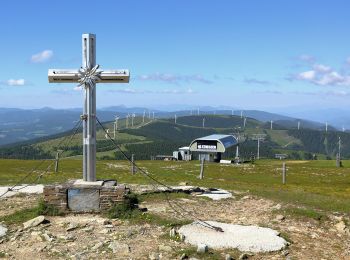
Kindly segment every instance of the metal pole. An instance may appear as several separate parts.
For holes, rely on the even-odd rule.
[[[86,181],[92,182],[96,181],[96,83],[85,83],[84,108],[84,116],[85,120],[83,126],[83,180]],[[85,67],[91,68],[96,65],[96,38],[94,34],[82,34],[82,68],[87,68]]]
[[[199,178],[202,179],[204,178],[204,163],[205,159],[203,158],[202,157],[201,162],[200,174]]]
[[[287,163],[283,162],[282,169],[282,183],[285,184],[286,184],[286,164]]]
[[[261,159],[260,158],[260,138],[257,139],[258,145],[257,156],[257,160]]]

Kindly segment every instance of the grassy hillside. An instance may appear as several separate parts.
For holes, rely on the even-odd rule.
[[[240,154],[243,159],[247,159],[257,154],[257,141],[254,141],[254,134],[261,133],[266,135],[260,146],[260,157],[273,158],[276,153],[287,153],[291,159],[311,159],[315,153],[318,158],[334,158],[338,150],[337,142],[340,135],[342,142],[342,158],[350,158],[350,134],[331,131],[327,133],[320,131],[308,129],[281,129],[274,123],[274,129],[270,131],[270,124],[248,118],[246,128],[243,128],[243,119],[238,116],[224,115],[201,115],[199,116],[190,116],[178,117],[176,125],[173,119],[160,119],[152,121],[146,117],[144,124],[142,117],[134,117],[134,127],[131,127],[131,118],[127,127],[126,119],[119,120],[118,129],[115,140],[128,155],[134,154],[139,159],[148,159],[152,156],[159,155],[172,155],[172,152],[182,146],[187,146],[195,138],[217,133],[226,134],[239,133],[245,136],[245,142],[240,145]],[[58,149],[66,150],[62,157],[78,156],[82,154],[82,135],[80,130],[70,142],[64,142],[59,148],[58,145],[64,138],[69,139],[70,132],[64,133],[49,137],[0,149],[0,158],[34,159],[39,158],[53,158]],[[98,126],[97,139],[97,157],[103,159],[123,159],[122,155],[115,151],[113,144],[105,138],[105,133]],[[234,146],[224,154],[223,158],[232,159],[236,155]],[[103,127],[109,129],[110,136],[114,137],[113,130],[113,122],[106,122]],[[203,116],[206,120],[204,129],[202,125]]]

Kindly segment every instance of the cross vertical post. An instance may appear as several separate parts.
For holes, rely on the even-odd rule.
[[[90,84],[86,82],[84,88],[84,106],[83,111],[85,118],[83,125],[83,180],[86,181],[92,182],[96,181],[96,85],[94,82]],[[96,64],[96,38],[94,34],[82,34],[82,68],[93,68]]]

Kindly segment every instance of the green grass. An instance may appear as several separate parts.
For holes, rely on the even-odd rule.
[[[4,216],[0,217],[0,222],[3,222],[8,225],[19,224],[20,224],[34,218],[38,216],[38,212],[37,207],[33,207],[35,208],[29,208],[17,211],[9,215]]]
[[[334,161],[287,161],[287,185],[282,185],[281,172],[282,161],[277,160],[261,160],[252,165],[239,166],[210,163],[205,165],[205,180],[198,180],[200,166],[198,161],[186,162],[142,161],[136,161],[139,165],[157,179],[169,185],[176,185],[185,181],[190,185],[221,188],[231,190],[249,191],[250,193],[274,200],[317,210],[327,211],[350,212],[350,161],[343,161],[344,167],[336,169]],[[129,162],[123,161],[104,161],[97,161],[97,175],[99,179],[117,179],[119,183],[128,183],[149,184],[153,182],[141,174],[131,175]],[[0,160],[0,185],[9,185],[17,182],[32,168],[37,165],[39,161],[21,160]],[[55,174],[52,167],[50,172],[41,179],[41,183],[63,182],[69,179],[77,179],[82,177],[82,165],[81,160],[66,159],[61,161],[59,173]],[[24,182],[29,183],[46,168],[49,162],[47,162],[31,177]]]
[[[21,224],[40,215],[44,215],[55,216],[62,215],[58,210],[58,209],[52,206],[49,206],[44,203],[43,200],[39,200],[37,206],[31,208],[27,208],[16,211],[14,213],[0,217],[0,222],[3,222],[8,225]]]
[[[322,212],[321,212],[311,209],[303,208],[289,207],[285,209],[282,212],[287,215],[299,218],[308,218],[313,219],[319,221],[323,221],[327,219],[327,216]]]

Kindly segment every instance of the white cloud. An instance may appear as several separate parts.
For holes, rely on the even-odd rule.
[[[298,78],[301,80],[312,80],[314,79],[316,74],[315,71],[311,70],[312,71],[306,71],[298,74]]]
[[[350,75],[344,72],[338,72],[333,69],[329,66],[327,66],[322,64],[318,64],[314,63],[316,64],[310,64],[311,68],[311,70],[304,71],[290,77],[289,79],[294,80],[299,80],[311,83],[315,85],[324,86],[350,86]]]
[[[53,51],[51,50],[45,50],[41,52],[36,54],[32,55],[31,60],[31,62],[36,63],[43,63],[49,61],[53,56]]]
[[[10,79],[5,82],[5,84],[9,86],[24,86],[25,84],[25,80],[23,79]]]
[[[155,74],[143,75],[139,76],[138,79],[144,81],[160,81],[168,83],[177,84],[184,82],[186,83],[193,82],[199,82],[205,84],[210,84],[214,83],[210,80],[205,78],[201,75],[198,74],[194,75],[179,75],[164,73],[153,73]]]

